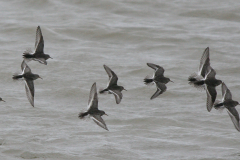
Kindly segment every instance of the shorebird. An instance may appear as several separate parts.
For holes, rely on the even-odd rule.
[[[0,96],[0,101],[6,102],[1,98]]]
[[[174,82],[169,79],[171,78],[164,77],[164,70],[165,72],[164,68],[158,65],[151,63],[147,63],[147,65],[151,68],[155,70],[155,71],[152,78],[149,78],[148,76],[144,79],[144,83],[147,85],[154,83],[156,84],[157,90],[152,96],[150,99],[154,99],[155,98],[161,94],[166,91],[167,88],[165,84],[167,84],[170,80],[170,82]]]
[[[164,68],[158,65],[151,63],[147,63],[147,65],[151,68],[155,70],[155,73],[154,73],[152,78],[148,78],[148,75],[144,80],[145,84],[149,84],[153,82],[158,82],[166,84],[170,81],[172,82],[174,82],[169,79],[171,78],[164,77],[164,70],[165,72]]]
[[[30,50],[26,50],[23,54],[23,58],[28,61],[33,60],[37,61],[43,64],[47,65],[47,61],[46,60],[50,58],[51,58],[48,54],[44,54],[44,42],[42,34],[40,27],[41,26],[38,26],[36,32],[35,48],[35,52],[31,54],[31,51]]]
[[[204,51],[200,61],[200,64],[199,69],[197,73],[194,73],[188,78],[189,84],[193,84],[196,88],[202,87],[204,86],[200,83],[199,85],[198,81],[204,78],[205,78],[206,74],[208,73],[207,69],[210,65],[209,52],[209,47],[207,47]]]
[[[123,96],[121,92],[122,90],[126,90],[127,91],[123,86],[118,86],[117,83],[118,79],[117,75],[108,67],[109,66],[103,65],[109,77],[109,82],[106,89],[101,90],[99,93],[104,93],[105,91],[109,91],[108,92],[113,94],[115,97],[116,103],[118,104],[120,103]]]
[[[88,102],[88,110],[84,112],[80,112],[78,117],[81,119],[83,119],[85,116],[90,115],[90,116],[96,124],[105,129],[108,130],[108,129],[104,121],[101,116],[106,115],[107,115],[104,111],[100,110],[98,110],[98,98],[97,94],[96,83],[94,83],[91,88]]]
[[[240,104],[238,103],[240,102],[232,100],[232,95],[230,91],[227,87],[223,81],[222,86],[222,102],[218,101],[214,104],[214,108],[217,109],[226,108],[229,115],[235,127],[238,131],[240,131],[239,120],[239,116],[238,112],[235,107]]]
[[[43,79],[37,74],[33,74],[31,71],[31,70],[24,60],[23,61],[21,65],[22,72],[21,74],[13,75],[12,79],[17,80],[21,78],[24,78],[25,84],[25,88],[27,97],[31,105],[34,107],[34,83],[33,81],[39,78]]]

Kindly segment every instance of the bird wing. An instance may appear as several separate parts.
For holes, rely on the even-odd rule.
[[[223,81],[222,86],[222,94],[223,100],[227,100],[232,99],[232,95],[230,91],[227,87],[225,83]]]
[[[147,63],[147,65],[151,68],[155,70],[155,77],[161,75],[163,75],[165,70],[164,69],[164,68],[158,65],[151,63]]]
[[[211,66],[208,66],[207,73],[205,76],[205,79],[214,78],[215,78],[216,72]]]
[[[92,86],[90,91],[88,103],[88,111],[91,110],[98,109],[98,95],[97,94],[96,81]]]
[[[91,115],[91,117],[96,124],[105,129],[108,130],[108,129],[104,121],[100,115],[98,114],[95,114]]]
[[[123,96],[121,92],[118,90],[109,90],[110,94],[111,92],[115,97],[116,103],[119,104],[120,103]]]
[[[34,84],[32,80],[25,79],[25,88],[27,97],[31,105],[34,107]]]
[[[203,53],[203,54],[200,61],[199,71],[199,75],[202,75],[200,76],[205,77],[206,75],[206,71],[208,67],[209,66],[210,66],[209,51],[209,47],[207,47]]]
[[[235,127],[238,131],[240,131],[239,120],[239,116],[238,112],[235,107],[228,107],[227,110],[230,117]]]
[[[39,63],[47,65],[47,61],[43,58],[34,58],[32,59],[39,62]]]
[[[217,93],[215,87],[207,86],[206,89],[207,87],[206,91],[207,95],[207,106],[206,104],[208,112],[210,112],[216,99]]]
[[[24,59],[21,65],[22,72],[23,74],[26,73],[31,72],[31,70],[27,64],[26,63]]]
[[[156,82],[155,82],[157,87],[157,91],[153,94],[151,98],[150,97],[151,100],[155,98],[161,94],[166,91],[167,88],[165,84],[164,83]]]
[[[118,78],[117,76],[108,66],[104,65],[104,69],[105,69],[109,77],[109,82],[108,86],[115,85],[117,84]]]
[[[38,54],[42,54],[43,52],[44,46],[44,42],[42,34],[40,27],[41,26],[38,26],[36,32],[35,48],[35,53]]]

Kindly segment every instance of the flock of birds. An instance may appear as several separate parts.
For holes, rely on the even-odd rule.
[[[207,96],[207,101],[206,106],[209,113],[213,107],[218,110],[222,110],[222,109],[226,108],[229,115],[235,127],[239,132],[240,130],[239,116],[238,112],[235,107],[240,104],[239,103],[239,102],[232,100],[232,95],[230,91],[227,87],[225,83],[215,78],[216,74],[216,72],[210,65],[209,51],[209,47],[207,47],[203,53],[202,57],[201,57],[199,69],[197,73],[194,73],[188,78],[189,84],[193,85],[197,88],[203,88],[206,90]],[[222,87],[222,101],[216,100],[217,94],[216,87],[221,84],[222,84],[221,89]]]
[[[207,95],[207,101],[206,106],[209,113],[213,107],[218,110],[226,108],[229,115],[236,129],[240,131],[239,119],[239,115],[235,107],[240,104],[236,101],[232,100],[232,95],[230,91],[227,87],[225,83],[215,78],[216,73],[214,69],[210,66],[209,49],[208,46],[203,53],[202,57],[200,61],[199,71],[193,74],[188,78],[189,84],[197,88],[205,88]],[[35,51],[32,53],[29,49],[23,53],[23,61],[21,67],[22,73],[13,75],[12,79],[16,80],[23,79],[25,83],[25,88],[27,97],[31,105],[34,107],[34,83],[33,81],[41,77],[37,74],[32,73],[27,63],[32,60],[40,62],[39,63],[47,65],[47,59],[51,58],[49,55],[44,53],[44,43],[43,36],[39,25],[36,30]],[[96,81],[92,86],[90,92],[88,103],[88,107],[87,111],[79,113],[78,117],[82,119],[88,115],[91,117],[96,124],[105,129],[108,130],[107,126],[102,118],[103,115],[108,115],[103,111],[98,109],[98,94],[96,85]],[[164,76],[164,68],[158,65],[151,63],[146,64],[155,71],[153,77],[145,76],[147,77],[143,80],[146,85],[152,84],[156,84],[157,90],[151,97],[150,99],[154,99],[163,93],[167,90],[166,84],[169,82],[173,82],[168,78]],[[100,94],[107,92],[114,95],[117,104],[120,103],[123,96],[121,92],[126,89],[122,86],[117,85],[118,77],[108,66],[104,65],[103,66],[109,77],[109,81],[107,87],[104,89],[99,91]],[[217,94],[216,87],[222,83],[222,101],[216,100]],[[5,101],[0,97],[0,101]]]

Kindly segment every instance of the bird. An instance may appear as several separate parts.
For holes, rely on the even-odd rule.
[[[167,84],[169,81],[174,82],[169,79],[171,78],[164,77],[164,70],[165,72],[164,68],[158,65],[151,63],[147,63],[147,65],[151,68],[155,70],[155,72],[152,78],[148,78],[148,75],[144,80],[145,84],[147,84],[147,85],[153,82],[157,82],[155,81],[162,83]]]
[[[101,94],[107,91],[115,96],[116,103],[118,104],[120,103],[123,96],[121,92],[123,90],[128,91],[122,86],[118,86],[117,83],[118,79],[117,75],[108,67],[109,66],[103,65],[109,77],[109,82],[107,86],[108,87],[98,92]]]
[[[206,75],[208,73],[207,69],[210,65],[209,51],[209,47],[207,47],[204,51],[201,58],[200,63],[199,69],[197,73],[195,73],[191,74],[188,78],[189,84],[193,85],[197,88],[203,87],[203,84],[198,82],[200,81],[199,80],[203,79]]]
[[[223,81],[222,86],[222,101],[218,101],[214,104],[214,108],[217,109],[221,109],[226,108],[229,115],[236,129],[240,132],[239,119],[239,114],[235,107],[240,104],[238,103],[240,102],[232,100],[232,95],[230,91],[227,87],[225,83]]]
[[[210,65],[209,51],[209,47],[207,47],[204,51],[200,61],[200,65],[199,68],[198,73],[193,73],[188,79],[190,85],[194,85],[194,87],[198,88],[202,88],[206,90],[207,96],[207,101],[206,105],[208,112],[210,112],[216,99],[217,94],[216,90],[216,86],[220,85],[222,82],[222,81],[215,78],[216,74],[216,72]]]
[[[92,85],[90,92],[88,103],[88,107],[87,111],[83,112],[80,112],[78,116],[81,119],[83,119],[85,116],[90,115],[90,116],[95,123],[104,129],[108,131],[109,131],[104,121],[101,116],[106,115],[108,115],[103,111],[98,109],[98,97],[97,93],[96,82]]]
[[[208,72],[206,76],[205,75],[205,79],[198,81],[200,83],[204,83],[205,85],[207,96],[207,102],[206,106],[209,113],[210,112],[213,106],[213,105],[215,102],[217,95],[216,87],[222,83],[222,81],[215,78],[216,72],[211,66],[208,66]]]
[[[156,84],[157,90],[152,96],[150,99],[151,99],[151,100],[155,98],[161,94],[166,91],[167,88],[165,84],[167,84],[170,80],[170,82],[174,82],[169,79],[171,78],[164,77],[164,70],[165,72],[164,68],[158,65],[151,63],[147,63],[147,65],[151,68],[155,70],[155,71],[152,78],[148,78],[150,77],[148,76],[144,79],[144,83],[147,85],[154,83]]]
[[[50,55],[44,53],[44,42],[43,37],[40,26],[38,26],[36,32],[35,48],[35,52],[31,54],[31,51],[30,50],[26,50],[23,54],[23,58],[28,61],[32,60],[37,61],[42,64],[43,64],[47,65],[47,61],[46,60],[52,57],[48,56]]]
[[[0,96],[0,101],[6,102],[1,98]]]
[[[17,80],[23,78],[25,82],[25,88],[27,97],[31,105],[34,107],[34,91],[35,93],[34,87],[34,83],[33,81],[39,78],[43,79],[37,74],[34,74],[32,73],[30,68],[29,67],[26,63],[24,59],[21,65],[22,72],[21,74],[17,74],[13,75],[12,79]]]

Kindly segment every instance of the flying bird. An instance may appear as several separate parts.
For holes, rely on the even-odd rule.
[[[80,112],[78,117],[81,119],[83,119],[85,116],[90,115],[90,116],[96,124],[105,129],[108,130],[108,129],[104,121],[101,116],[106,115],[108,115],[103,111],[98,109],[98,97],[97,92],[96,83],[94,83],[91,88],[88,102],[88,107],[87,111],[83,112]]]
[[[35,48],[35,52],[31,54],[31,51],[27,50],[23,53],[23,58],[28,61],[32,60],[37,61],[42,64],[43,64],[47,65],[47,61],[46,60],[52,57],[48,56],[50,55],[44,53],[44,43],[43,36],[41,31],[40,26],[38,26],[36,32]]]
[[[26,63],[24,59],[21,65],[22,73],[20,74],[13,75],[12,79],[17,80],[23,78],[25,82],[25,88],[27,97],[31,105],[34,107],[34,91],[35,93],[34,87],[34,83],[33,81],[39,78],[43,79],[37,74],[34,74],[32,73],[30,68],[29,67]]]
[[[217,109],[226,108],[229,115],[235,127],[238,131],[240,131],[239,120],[239,116],[238,112],[235,107],[240,104],[238,103],[240,102],[232,100],[232,95],[230,91],[227,87],[223,81],[222,86],[222,101],[218,101],[214,104],[214,108]]]
[[[122,86],[118,86],[117,83],[118,79],[117,75],[108,67],[109,66],[103,65],[109,77],[109,82],[106,89],[104,89],[99,92],[100,94],[105,92],[107,91],[115,96],[116,103],[118,104],[120,103],[123,96],[121,92],[123,90],[127,90]]]
[[[0,96],[0,101],[6,102],[1,98]]]
[[[164,77],[164,70],[165,72],[164,68],[158,65],[151,63],[147,63],[147,65],[151,68],[155,70],[155,71],[152,78],[148,78],[150,77],[148,76],[144,79],[144,83],[147,85],[154,83],[156,84],[157,90],[152,96],[150,99],[154,99],[155,98],[164,92],[165,92],[167,88],[165,84],[167,84],[170,80],[170,82],[174,82],[169,79],[171,78]]]
[[[203,87],[203,84],[198,82],[200,81],[200,80],[205,78],[205,77],[208,72],[208,68],[210,65],[209,51],[209,47],[207,47],[204,51],[201,58],[198,72],[196,73],[192,73],[194,74],[190,75],[188,79],[189,83],[189,84],[193,84],[196,88]]]

